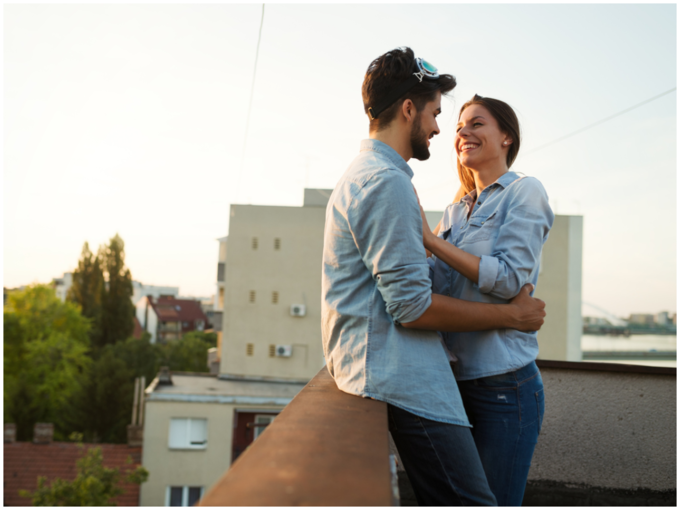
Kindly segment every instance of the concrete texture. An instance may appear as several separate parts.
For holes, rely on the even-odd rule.
[[[547,481],[572,484],[584,484],[591,487],[632,490],[675,491],[676,484],[676,376],[664,375],[543,368],[542,372],[545,388],[546,410],[541,432],[529,475],[530,482]]]
[[[626,367],[611,365],[614,371],[554,368],[541,367],[545,387],[546,411],[528,480],[523,506],[675,506],[677,502],[676,483],[676,375],[626,372]],[[401,506],[418,506],[407,476],[400,462],[398,469]],[[390,440],[391,453],[396,453],[396,448]]]

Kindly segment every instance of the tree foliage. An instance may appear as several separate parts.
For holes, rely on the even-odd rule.
[[[85,242],[77,268],[73,274],[73,282],[67,296],[68,300],[79,304],[83,315],[91,321],[90,335],[91,345],[96,346],[102,346],[102,306],[105,290],[105,285],[101,259],[90,251],[89,244]]]
[[[110,241],[109,245],[100,249],[100,256],[104,263],[104,272],[108,283],[107,290],[104,294],[102,320],[103,345],[108,345],[126,339],[132,335],[134,328],[134,321],[135,307],[131,300],[133,293],[131,272],[125,266],[124,242],[117,233]]]
[[[88,320],[81,315],[77,306],[72,303],[62,303],[55,295],[53,289],[45,285],[36,285],[9,295],[3,316],[4,322],[4,398],[5,420],[17,424],[17,439],[30,440],[34,423],[41,421],[55,423],[55,438],[63,438],[67,431],[64,423],[65,409],[78,388],[79,375],[87,370],[91,362],[89,356]]]
[[[216,334],[212,333],[196,332],[189,332],[179,340],[169,342],[160,346],[162,359],[161,364],[168,367],[172,371],[205,372],[209,371],[207,364],[207,350],[216,345]]]
[[[139,465],[136,469],[128,469],[125,473],[121,473],[119,468],[104,468],[101,448],[89,448],[85,455],[77,461],[77,477],[72,481],[64,480],[57,478],[49,485],[44,477],[38,477],[38,489],[33,493],[23,490],[19,492],[22,497],[31,497],[33,506],[116,506],[112,499],[122,494],[123,490],[120,486],[121,481],[140,484],[146,481],[148,477],[148,471]],[[130,457],[127,462],[131,463]]]
[[[104,347],[126,339],[131,336],[134,328],[134,305],[131,300],[133,293],[131,272],[125,265],[124,241],[117,233],[106,245],[101,245],[95,257],[90,250],[88,243],[84,244],[78,266],[73,275],[73,284],[66,298],[81,305],[82,312],[91,322],[91,337],[96,357]]]
[[[148,333],[141,339],[132,338],[134,307],[131,301],[132,288],[130,271],[124,267],[124,242],[117,234],[95,257],[85,242],[66,303],[59,301],[50,285],[37,285],[10,294],[4,312],[4,394],[5,422],[14,422],[17,427],[17,440],[30,441],[35,422],[50,422],[55,425],[55,440],[63,440],[76,430],[93,442],[125,443],[132,410],[134,379],[144,375],[148,385],[163,365],[174,371],[207,372],[207,350],[216,344],[215,333],[191,332],[180,339],[166,344],[150,344]]]
[[[127,439],[127,426],[130,422],[133,401],[134,379],[136,375],[124,362],[116,356],[112,346],[106,346],[100,355],[79,378],[78,390],[72,396],[69,411],[66,418],[70,429],[82,432],[87,440],[93,442],[118,443],[125,443]]]

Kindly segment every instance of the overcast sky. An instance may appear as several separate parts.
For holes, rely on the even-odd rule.
[[[535,148],[676,87],[676,6],[672,4],[524,5],[282,5],[266,5],[248,136],[243,159],[245,128],[262,4],[238,5],[20,5],[4,4],[4,285],[9,287],[47,281],[75,268],[84,241],[95,248],[118,232],[126,243],[127,262],[134,279],[150,284],[179,286],[181,295],[209,296],[214,293],[219,238],[227,234],[229,203],[301,206],[304,187],[332,188],[355,155],[368,130],[359,90],[370,60],[395,47],[407,45],[442,71],[456,75],[458,83],[440,118],[441,134],[432,141],[430,161],[411,163],[421,199],[428,210],[443,210],[459,186],[452,158],[454,126],[459,106],[476,93],[505,100],[516,109],[523,129],[522,149],[513,169],[542,180],[556,213],[584,215],[583,299],[623,317],[632,312],[676,311],[676,92],[530,155]]]

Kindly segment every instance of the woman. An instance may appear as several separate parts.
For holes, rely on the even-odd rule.
[[[476,95],[461,108],[455,141],[463,198],[447,207],[436,232],[431,232],[423,213],[424,247],[434,255],[428,260],[433,270],[433,292],[471,301],[495,303],[506,303],[517,294],[525,283],[537,283],[541,251],[554,219],[545,190],[537,179],[520,176],[509,170],[519,151],[520,141],[519,123],[513,110],[505,102]],[[468,417],[473,426],[472,432],[491,488],[500,506],[521,506],[531,460],[541,425],[544,409],[543,385],[535,360],[538,353],[536,334],[507,329],[467,333],[442,333],[446,346],[456,360],[453,367]]]

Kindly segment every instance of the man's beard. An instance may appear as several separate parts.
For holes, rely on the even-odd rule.
[[[428,136],[421,127],[421,117],[419,113],[414,121],[412,129],[410,140],[413,158],[423,161],[428,159],[430,156],[428,145]]]

